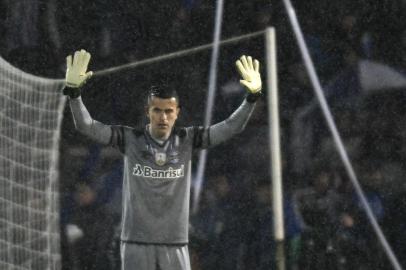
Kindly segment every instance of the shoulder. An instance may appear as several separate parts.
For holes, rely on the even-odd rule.
[[[143,129],[141,128],[135,128],[127,126],[119,125],[113,125],[111,126],[112,134],[110,144],[110,145],[115,146],[119,146],[123,153],[126,144],[128,143],[126,142],[133,141],[135,137],[136,138],[141,137],[143,134]]]
[[[186,127],[176,127],[174,131],[175,131],[175,134],[181,138],[185,138],[185,137],[189,138],[193,138],[199,136],[201,136],[206,129],[202,126],[190,126]]]
[[[144,136],[145,128],[132,128],[128,127],[128,132],[130,132],[133,136],[138,137]]]
[[[191,126],[185,128],[185,132],[188,139],[189,138],[194,148],[206,148],[209,144],[210,146],[209,133],[209,128],[206,128],[202,126]]]
[[[173,131],[174,133],[174,135],[179,136],[177,137],[182,138],[189,137],[190,133],[190,131],[188,127],[175,127]]]

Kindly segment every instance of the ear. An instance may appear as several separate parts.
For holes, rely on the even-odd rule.
[[[181,110],[179,106],[176,108],[176,112],[177,118],[179,116],[180,110]]]
[[[144,108],[146,116],[149,117],[149,106],[145,106]]]

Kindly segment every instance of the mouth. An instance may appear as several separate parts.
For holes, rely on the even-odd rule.
[[[160,129],[164,129],[168,128],[168,125],[166,124],[158,124],[158,128]]]

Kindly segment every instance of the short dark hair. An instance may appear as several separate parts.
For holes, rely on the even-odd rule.
[[[154,85],[150,87],[147,100],[147,104],[149,104],[150,103],[152,98],[155,97],[161,98],[164,99],[175,98],[178,104],[179,104],[179,96],[176,90],[173,88],[167,85]]]

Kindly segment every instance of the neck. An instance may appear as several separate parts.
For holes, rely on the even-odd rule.
[[[167,140],[169,138],[170,134],[171,133],[169,133],[164,136],[156,136],[158,135],[154,133],[151,127],[151,125],[148,125],[148,131],[152,138],[157,141],[162,141],[160,142]]]

